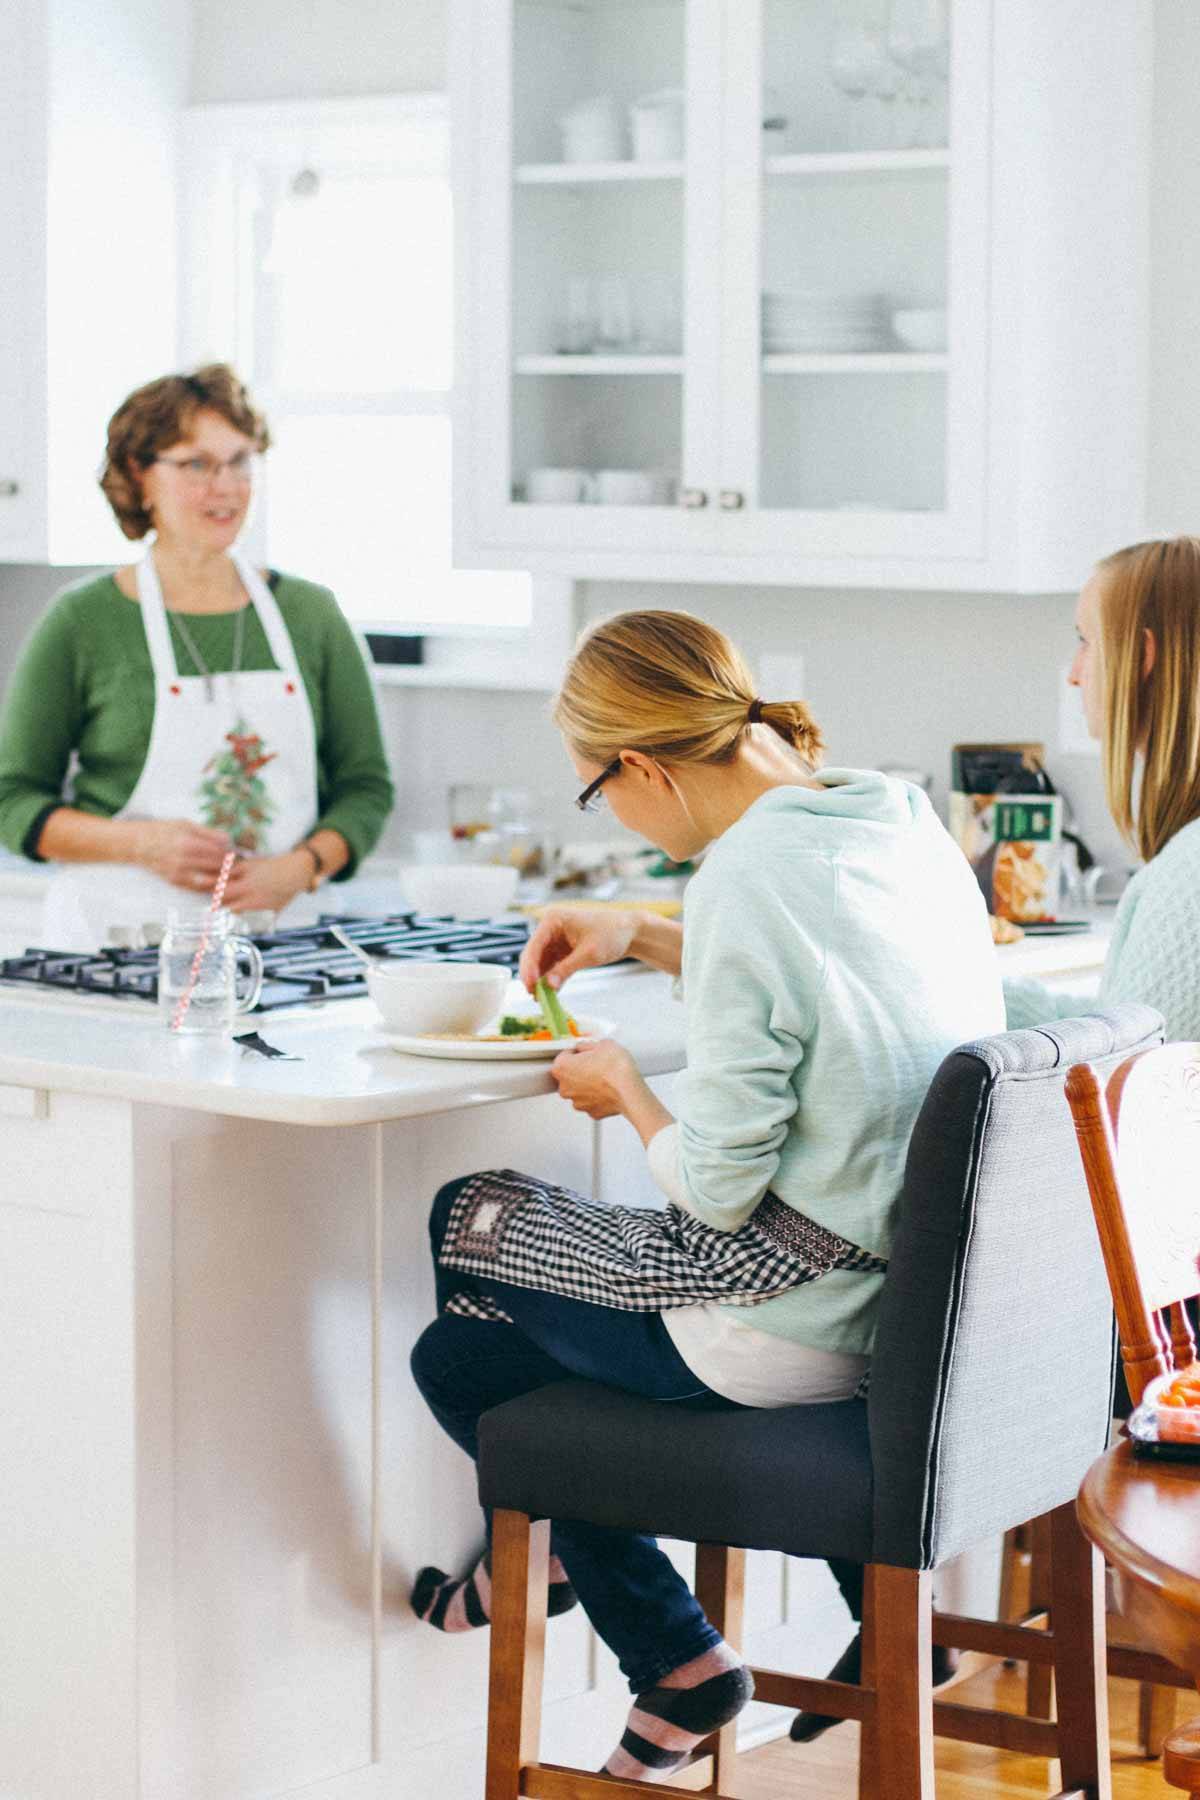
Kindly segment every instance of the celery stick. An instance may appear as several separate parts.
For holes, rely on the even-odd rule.
[[[549,987],[545,980],[541,979],[535,985],[535,996],[541,1008],[547,1027],[555,1038],[566,1037],[570,1035],[567,1017],[557,993]]]

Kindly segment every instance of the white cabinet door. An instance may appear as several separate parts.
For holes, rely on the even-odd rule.
[[[0,259],[0,318],[3,322],[3,340],[0,344],[0,556],[23,554],[36,532],[35,471],[38,455],[34,421],[40,359],[38,352],[42,310],[38,305],[39,284],[45,280],[45,221],[38,219],[34,196],[41,191],[44,169],[38,157],[32,126],[41,89],[35,35],[36,11],[17,0],[0,0],[0,241],[5,247]]]
[[[459,386],[468,398],[457,419],[456,547],[468,561],[484,561],[493,549],[510,565],[527,552],[536,566],[571,565],[576,547],[586,542],[601,564],[638,554],[701,553],[713,549],[719,437],[720,0],[583,0],[464,0],[455,15],[455,124],[458,192],[467,198],[460,234]],[[652,121],[634,126],[633,103],[653,96]]]
[[[786,0],[726,9],[723,222],[721,553],[733,557],[922,558],[977,556],[983,552],[987,307],[989,8],[985,3],[949,7],[943,36],[940,8],[896,0],[890,28],[852,7],[798,7]]]

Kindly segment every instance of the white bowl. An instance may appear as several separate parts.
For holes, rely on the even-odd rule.
[[[397,962],[393,966],[372,964],[367,973],[368,992],[391,1031],[410,1036],[435,1032],[477,1032],[500,1012],[511,978],[506,968],[480,963],[430,962]]]
[[[937,352],[945,349],[947,342],[947,313],[945,308],[900,309],[892,314],[892,328],[900,342],[908,348],[925,352]]]
[[[503,912],[514,899],[520,872],[512,866],[459,864],[408,865],[400,871],[401,894],[416,911],[429,915],[473,919],[491,918]]]

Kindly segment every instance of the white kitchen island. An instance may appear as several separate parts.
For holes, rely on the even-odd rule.
[[[440,1183],[481,1166],[515,1165],[608,1197],[653,1202],[640,1145],[622,1120],[596,1126],[558,1099],[543,1065],[422,1061],[391,1053],[365,1000],[256,1021],[265,1039],[303,1060],[270,1062],[225,1043],[172,1039],[152,1015],[0,998],[0,1432],[0,1800],[427,1800],[475,1800],[481,1792],[487,1632],[444,1638],[413,1618],[405,1597],[420,1562],[464,1568],[480,1542],[471,1468],[430,1419],[407,1374],[408,1350],[433,1310],[425,1218]],[[577,1611],[551,1624],[544,1753],[575,1762],[604,1759],[629,1703],[612,1661]],[[821,1672],[849,1634],[844,1609],[823,1566],[752,1557],[749,1642],[756,1658]],[[660,976],[621,972],[582,978],[571,994],[577,1012],[607,1016],[666,1099],[682,1058],[682,1013]],[[746,1735],[772,1731],[784,1715],[752,1708]]]

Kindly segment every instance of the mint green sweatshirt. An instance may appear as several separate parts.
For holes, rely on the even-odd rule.
[[[887,1258],[911,1129],[936,1068],[956,1044],[1005,1028],[1001,983],[983,901],[971,870],[919,789],[879,773],[828,769],[819,790],[788,786],[770,790],[715,842],[686,892],[683,937],[683,991],[687,1009],[687,1064],[678,1134],[678,1169],[686,1208],[714,1228],[733,1231],[743,1224],[767,1191],[863,1248]],[[819,1348],[869,1353],[882,1275],[837,1271],[755,1307],[735,1309],[741,1320],[757,1329]]]
[[[1165,1018],[1168,1041],[1200,1039],[1200,820],[1195,820],[1176,833],[1156,856],[1133,875],[1119,903],[1098,994],[1053,992],[1034,980],[1007,981],[1004,988],[1009,1027],[1018,1028],[1135,999],[1158,1010]]]
[[[68,793],[70,805],[109,818],[124,806],[134,789],[148,750],[155,705],[154,676],[138,603],[126,597],[109,574],[70,587],[56,598],[25,644],[0,713],[0,843],[36,860],[36,840],[46,816]],[[335,828],[352,852],[343,880],[377,841],[394,799],[370,676],[357,640],[329,590],[291,575],[271,575],[272,590],[295,648],[316,730],[319,816],[313,828]],[[188,630],[208,667],[216,673],[232,668],[235,614],[185,614]],[[248,670],[271,669],[275,663],[256,612],[247,615],[241,666]],[[192,674],[191,658],[168,613],[177,666]]]

